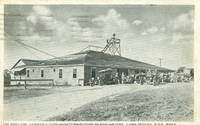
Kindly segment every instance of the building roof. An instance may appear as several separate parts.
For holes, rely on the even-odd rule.
[[[38,60],[24,59],[19,59],[11,69],[19,67],[18,65],[17,67],[18,63],[22,62],[24,65],[22,66],[28,65],[32,65],[36,63],[38,63],[44,60]]]
[[[106,53],[95,51],[90,51],[87,51],[76,53],[70,55],[59,57],[54,58],[46,60],[21,60],[27,64],[21,66],[17,66],[17,67],[36,66],[56,65],[62,65],[79,64],[83,64],[91,66],[107,67],[116,68],[121,68],[140,69],[154,69],[166,71],[174,71],[169,69],[157,66],[139,61],[134,60],[123,57],[122,56],[112,55]]]

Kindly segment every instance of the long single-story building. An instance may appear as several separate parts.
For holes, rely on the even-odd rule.
[[[96,78],[98,77],[100,73],[110,70],[113,72],[120,74],[130,75],[132,73],[144,72],[150,69],[151,70],[157,70],[163,72],[171,72],[172,70],[165,68],[138,61],[126,58],[121,56],[108,54],[107,53],[89,50],[90,51],[86,51],[73,54],[61,57],[58,57],[46,60],[38,60],[22,59],[18,60],[16,64],[12,67],[12,75],[11,79],[19,80],[20,79],[26,79],[31,80],[26,82],[30,83],[34,82],[38,84],[50,84],[50,83],[49,79],[53,80],[53,84],[56,85],[73,85],[71,86],[80,85],[86,85],[91,78]],[[16,85],[17,81],[10,83]]]

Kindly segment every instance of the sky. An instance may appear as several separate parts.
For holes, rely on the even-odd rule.
[[[20,41],[26,44],[42,50],[56,56],[63,56],[81,51],[83,49],[89,45],[94,45],[104,47],[107,39],[111,38],[112,34],[115,33],[117,38],[121,39],[121,50],[122,56],[132,59],[145,62],[156,65],[159,65],[159,58],[162,58],[162,66],[171,69],[176,69],[181,66],[193,67],[193,57],[194,35],[194,6],[188,5],[44,5],[6,5],[4,9],[4,32],[5,36],[4,47],[4,67],[10,69],[20,58],[35,59],[48,59],[53,57],[51,57],[21,45],[16,41]]]

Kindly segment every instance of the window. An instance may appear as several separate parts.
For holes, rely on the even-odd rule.
[[[30,75],[30,71],[28,69],[27,71],[27,77],[31,76]]]
[[[91,71],[92,75],[91,73],[92,78],[95,78],[96,76],[96,68],[92,68]]]
[[[63,72],[62,74],[62,69],[59,69],[59,78],[62,78]]]
[[[73,78],[77,78],[77,69],[73,69]]]
[[[31,71],[34,72],[34,69]]]
[[[41,70],[41,77],[44,77],[44,70]]]
[[[54,67],[53,72],[55,72],[56,71]]]

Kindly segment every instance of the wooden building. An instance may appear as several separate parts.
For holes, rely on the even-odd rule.
[[[66,85],[73,85],[71,86],[80,85],[86,85],[91,78],[97,78],[102,72],[107,71],[113,72],[118,74],[121,75],[122,73],[126,75],[129,75],[133,73],[144,72],[150,69],[151,70],[157,70],[163,72],[169,72],[173,70],[171,70],[146,63],[126,58],[121,56],[108,54],[103,52],[94,51],[88,50],[90,51],[86,51],[73,54],[61,57],[54,58],[46,60],[40,60],[20,59],[12,68],[12,75],[11,79],[16,80],[11,83],[12,84],[19,84],[18,80],[22,79],[20,80],[27,79],[27,84],[43,84]]]

